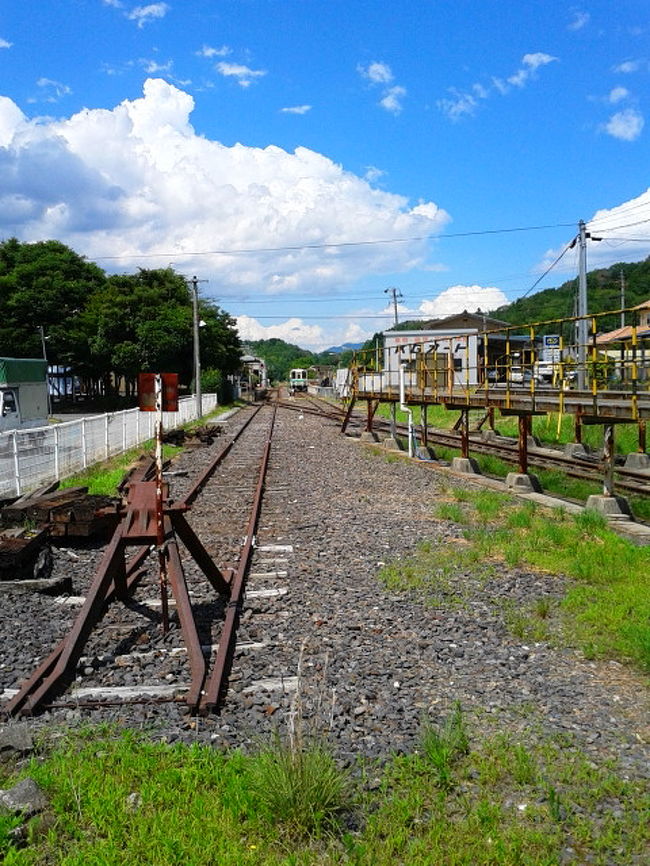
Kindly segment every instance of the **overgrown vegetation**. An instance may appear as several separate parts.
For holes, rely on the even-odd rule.
[[[447,500],[435,507],[435,516],[463,524],[462,543],[444,544],[423,543],[415,556],[387,566],[382,570],[382,579],[390,588],[423,591],[433,603],[438,603],[442,594],[458,594],[451,582],[452,575],[469,570],[481,581],[501,580],[500,562],[511,568],[526,567],[571,579],[559,602],[553,597],[531,599],[528,606],[504,605],[503,613],[512,630],[522,639],[533,640],[547,639],[581,648],[587,657],[603,657],[629,661],[650,672],[650,548],[636,546],[609,529],[604,518],[595,511],[586,510],[573,517],[561,509],[551,511],[529,502],[518,504],[507,495],[492,491],[451,490]]]
[[[275,747],[252,754],[222,752],[203,745],[170,745],[145,739],[144,735],[104,728],[74,733],[21,771],[44,788],[50,803],[49,814],[32,824],[27,845],[21,851],[10,845],[7,822],[0,823],[0,851],[7,866],[88,866],[95,863],[105,866],[218,866],[310,864],[372,866],[451,864],[479,866],[542,866],[564,862],[603,864],[641,863],[650,841],[648,823],[642,819],[650,805],[646,786],[619,773],[614,765],[598,765],[563,734],[545,739],[526,730],[514,738],[502,732],[480,737],[470,729],[458,704],[446,718],[424,721],[420,748],[412,754],[389,757],[382,766],[361,760],[352,771],[338,768],[318,750],[308,774],[298,774],[288,788],[278,782]],[[321,770],[345,782],[328,797],[327,809],[342,821],[313,822],[313,811],[293,810],[296,798],[307,800]]]
[[[148,440],[110,459],[89,467],[85,470],[61,481],[60,488],[87,486],[89,494],[112,496],[116,495],[116,489],[129,469],[142,453],[153,453],[155,446],[154,440]],[[188,431],[217,417],[231,407],[225,406],[219,406],[212,412],[200,419],[182,426]],[[163,444],[163,459],[169,459],[181,451],[181,447],[168,444]]]

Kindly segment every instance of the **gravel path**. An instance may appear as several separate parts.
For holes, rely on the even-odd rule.
[[[486,583],[471,574],[456,574],[445,591],[463,597],[463,604],[441,600],[439,608],[426,605],[414,595],[386,591],[376,576],[381,564],[409,555],[423,538],[455,541],[461,528],[433,517],[436,498],[451,481],[424,464],[378,456],[355,440],[341,436],[335,423],[281,408],[278,417],[265,498],[227,702],[220,717],[191,719],[175,704],[136,705],[98,710],[57,709],[36,718],[35,725],[105,719],[151,725],[168,738],[247,746],[271,730],[293,724],[297,708],[307,730],[327,731],[339,756],[377,756],[414,748],[422,718],[440,719],[460,700],[473,735],[506,729],[524,737],[563,733],[598,758],[616,757],[630,776],[648,775],[647,688],[642,678],[619,664],[586,661],[573,651],[554,649],[545,644],[523,645],[505,626],[502,612],[504,600],[518,606],[538,596],[562,594],[562,579],[504,567]],[[164,642],[155,623],[136,604],[125,619],[123,606],[110,611],[88,646],[88,656],[78,672],[84,683],[188,682],[185,658],[177,629]],[[6,596],[0,614],[4,653],[0,665],[0,689],[12,687],[33,669],[33,654],[42,655],[67,628],[76,610],[40,596]],[[227,500],[243,503],[249,496],[244,479],[225,488],[218,476],[194,505],[189,519],[208,548],[219,550],[222,535],[230,552],[234,528],[225,517]],[[61,550],[55,555],[55,570],[73,574],[76,592],[84,592],[89,568],[102,552],[91,548],[76,553],[77,561]],[[188,581],[206,623],[220,606],[193,564],[187,564]],[[193,472],[209,458],[209,448],[181,455],[173,466]],[[172,495],[181,496],[183,480],[174,478]],[[474,482],[461,479],[453,483],[471,487]]]

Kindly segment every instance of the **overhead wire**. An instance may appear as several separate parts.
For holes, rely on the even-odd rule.
[[[299,244],[274,247],[245,248],[235,249],[220,249],[201,251],[180,251],[153,253],[137,253],[108,256],[94,256],[93,260],[102,261],[138,258],[142,259],[175,257],[181,258],[216,255],[230,255],[253,254],[280,252],[294,252],[306,250],[350,248],[431,240],[438,240],[533,231],[557,228],[572,227],[574,223],[557,223],[547,225],[523,226],[441,234],[431,234],[398,238],[390,238],[378,240]]]

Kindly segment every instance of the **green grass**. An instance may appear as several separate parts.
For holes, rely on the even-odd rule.
[[[277,764],[268,765],[268,754],[277,755],[276,745],[251,755],[196,745],[166,745],[129,732],[91,729],[71,735],[22,770],[44,787],[50,802],[48,821],[31,829],[28,846],[18,851],[0,834],[0,852],[6,866],[228,866],[263,864],[278,866],[353,864],[357,866],[439,866],[529,866],[563,863],[566,847],[575,849],[574,862],[600,864],[641,862],[650,840],[646,817],[650,802],[646,785],[628,778],[612,764],[599,765],[564,737],[546,738],[524,728],[514,737],[502,732],[485,736],[474,735],[457,704],[446,718],[425,720],[419,749],[412,754],[388,757],[382,765],[359,760],[354,773],[333,768],[332,760],[314,762],[308,774],[295,776],[288,799],[267,787],[277,778]],[[335,815],[347,814],[347,823],[316,823],[308,833],[295,833],[295,814],[284,810],[294,795],[305,797],[321,774],[328,777],[345,780],[345,791],[337,787],[331,799]]]
[[[551,447],[560,447],[567,443],[575,441],[574,415],[563,414],[558,428],[558,413],[550,413],[544,416],[535,416],[532,420],[532,434],[538,438],[542,444]],[[638,451],[638,427],[634,424],[616,426],[615,449],[617,453],[622,454]],[[450,429],[458,419],[458,412],[436,405],[429,405],[427,412],[427,421],[429,426],[444,429]],[[582,427],[582,442],[595,451],[603,447],[603,427],[599,425],[588,425]],[[495,425],[501,435],[518,437],[518,419],[514,417],[499,416],[497,411]],[[470,429],[474,429],[485,413],[483,409],[474,409],[469,411]],[[381,402],[375,414],[386,419],[391,416],[391,404]],[[420,425],[421,411],[419,406],[412,406],[414,424]],[[406,423],[408,416],[397,407],[396,416],[398,423]]]
[[[142,453],[153,453],[155,445],[153,440],[148,440],[138,446],[108,460],[94,465],[82,472],[61,481],[60,488],[86,486],[90,494],[113,496],[117,495],[117,488],[127,471],[137,460]],[[164,444],[163,449],[163,459],[169,459],[181,451],[180,447]]]
[[[99,495],[114,496],[119,485],[128,469],[134,464],[142,453],[153,453],[155,446],[154,440],[147,440],[139,445],[108,460],[95,464],[84,471],[61,481],[60,488],[87,486],[89,493]],[[231,407],[227,406],[219,406],[209,414],[198,420],[190,422],[182,427],[188,431],[215,420]],[[183,448],[171,445],[163,444],[163,458],[168,459],[181,452]]]
[[[539,470],[532,466],[530,471],[537,476],[544,491],[549,493],[580,502],[585,502],[591,494],[602,494],[602,483],[572,478],[556,470]],[[492,455],[486,454],[473,454],[482,474],[498,478],[504,478],[514,470],[512,463],[508,463]],[[626,496],[634,516],[641,521],[650,521],[650,498],[632,495]],[[451,461],[453,457],[460,456],[460,450],[441,446],[435,446],[436,456],[440,459]]]
[[[552,511],[540,508],[529,502],[519,505],[508,495],[487,491],[465,491],[459,491],[458,502],[443,502],[434,509],[435,516],[449,519],[464,526],[464,544],[422,544],[415,555],[387,565],[379,574],[389,589],[423,592],[432,604],[438,604],[446,595],[460,592],[451,588],[452,576],[468,572],[484,580],[499,580],[499,563],[565,576],[571,579],[561,603],[546,597],[533,599],[525,606],[504,605],[503,611],[506,622],[518,637],[530,640],[551,640],[581,648],[587,656],[630,661],[643,670],[650,671],[650,548],[636,546],[609,529],[604,518],[596,512],[588,510],[572,517],[560,509]]]

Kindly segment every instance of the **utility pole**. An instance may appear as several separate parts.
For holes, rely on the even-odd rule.
[[[586,227],[584,221],[580,219],[579,226],[579,261],[578,322],[577,332],[578,348],[578,360],[577,385],[579,390],[584,390],[586,386],[587,329],[587,291],[586,268]]]
[[[208,280],[200,280],[194,275],[191,280],[187,281],[189,286],[191,285],[193,310],[193,343],[195,397],[197,418],[202,418],[202,397],[200,377],[201,376],[200,353],[199,330],[198,297],[198,282],[208,282]]]
[[[395,287],[390,287],[385,289],[385,293],[391,293],[393,298],[394,318],[394,325],[398,325],[398,316],[397,299],[403,297],[399,289]],[[394,401],[391,405],[391,435],[394,439],[396,436],[396,411],[397,407]]]
[[[394,324],[397,325],[398,323],[398,316],[397,299],[403,297],[400,290],[395,287],[391,287],[384,289],[385,293],[392,293],[394,312]]]
[[[620,274],[620,299],[621,315],[620,324],[621,328],[625,327],[625,315],[624,311],[625,305],[625,277],[623,269],[621,267]]]

